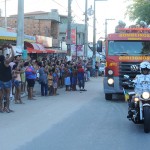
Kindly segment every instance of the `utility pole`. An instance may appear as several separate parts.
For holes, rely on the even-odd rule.
[[[88,0],[85,0],[85,36],[84,49],[84,57],[86,58],[87,57],[88,47],[88,19],[87,12]]]
[[[95,1],[108,1],[106,0],[94,0],[94,4],[93,13],[93,62],[92,67],[94,68],[95,67],[96,57],[96,18],[95,11],[96,13]]]
[[[78,38],[77,33],[77,25],[76,28],[76,61],[78,56],[77,51],[77,45],[78,47],[77,43],[78,44],[77,42],[78,40],[77,36]]]
[[[17,28],[17,47],[21,49],[22,51],[24,48],[24,0],[18,0],[18,16],[17,21],[18,19]]]
[[[114,19],[105,19],[105,41],[107,38],[107,21],[110,20],[116,20]]]
[[[95,22],[96,24],[95,11],[95,0],[94,0],[93,13],[93,59],[92,68],[96,67],[95,66],[96,58],[96,26]]]
[[[5,29],[7,29],[7,13],[6,15],[7,9],[6,0],[5,1]]]
[[[72,0],[68,0],[68,18],[67,31],[67,54],[70,58],[71,56],[71,46],[72,42],[71,37],[71,23],[72,19],[71,14],[71,4]]]

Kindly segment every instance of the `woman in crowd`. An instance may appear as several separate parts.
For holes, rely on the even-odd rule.
[[[28,85],[27,84],[28,98],[30,100],[37,100],[33,98],[33,89],[35,84],[36,76],[36,71],[32,65],[28,62],[25,63],[26,70],[25,71],[27,83]]]
[[[4,112],[4,111],[8,113],[13,112],[9,107],[9,103],[10,91],[12,85],[12,81],[10,80],[12,80],[11,67],[10,68],[9,64],[14,58],[14,53],[13,49],[11,45],[9,45],[5,46],[11,49],[11,54],[9,58],[7,59],[5,59],[4,55],[0,55],[0,112]],[[5,105],[3,105],[3,100],[4,96],[6,101]]]

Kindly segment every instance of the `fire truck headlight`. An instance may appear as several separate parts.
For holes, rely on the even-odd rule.
[[[108,70],[108,75],[113,75],[114,71],[113,73],[113,70]]]
[[[142,95],[143,99],[148,99],[150,96],[149,92],[143,92]]]
[[[108,80],[108,84],[110,85],[114,84],[114,79],[110,78]]]

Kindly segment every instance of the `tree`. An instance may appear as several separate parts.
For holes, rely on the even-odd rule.
[[[132,0],[132,2],[131,4],[127,6],[126,16],[127,15],[129,15],[129,19],[133,21],[137,21],[138,24],[141,20],[142,20],[146,22],[148,24],[150,24],[150,0]],[[131,1],[131,0],[127,0],[130,1]]]

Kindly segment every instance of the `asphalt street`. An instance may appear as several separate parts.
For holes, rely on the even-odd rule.
[[[18,104],[11,103],[11,107],[16,112],[8,114],[6,113],[0,114],[1,121],[0,124],[0,150],[142,150],[149,150],[150,134],[145,134],[142,125],[136,125],[129,121],[128,121],[126,117],[127,113],[127,104],[122,97],[116,97],[111,101],[107,101],[104,99],[103,86],[103,77],[97,78],[91,78],[91,81],[86,83],[87,92],[74,91],[66,92],[64,88],[58,90],[59,95],[55,96],[47,97],[40,97],[39,86],[40,85],[36,85],[36,101],[30,101],[25,97],[23,100],[25,104],[20,105]]]

